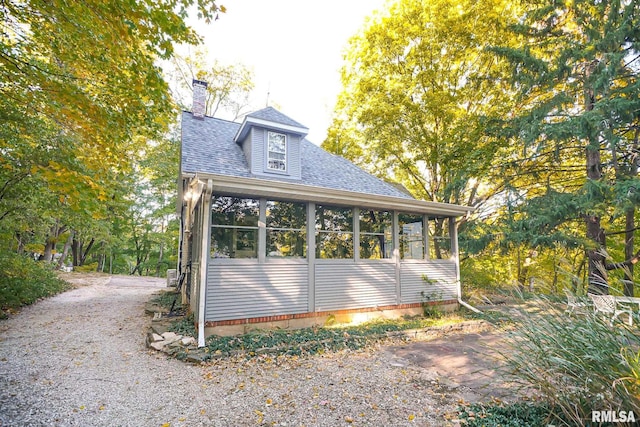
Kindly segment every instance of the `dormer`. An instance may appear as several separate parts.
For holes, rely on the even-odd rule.
[[[293,179],[301,179],[301,142],[308,133],[308,128],[276,110],[272,106],[249,114],[244,119],[234,138],[235,142],[241,146],[247,160],[251,173],[255,175],[276,176],[287,177]]]

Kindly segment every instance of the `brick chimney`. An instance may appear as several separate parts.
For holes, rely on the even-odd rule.
[[[193,87],[193,100],[192,113],[195,118],[203,119],[205,115],[206,109],[206,98],[207,82],[196,80],[194,79],[192,83]]]

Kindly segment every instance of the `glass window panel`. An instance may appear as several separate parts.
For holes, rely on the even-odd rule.
[[[306,213],[307,206],[303,203],[276,201],[267,201],[266,210],[267,240],[266,251],[267,257],[306,257]]]
[[[221,196],[217,196],[213,198],[212,209],[211,254],[212,258],[257,258],[258,238],[259,200]]]
[[[223,225],[244,226],[257,227],[259,216],[259,200],[253,199],[246,199],[222,196],[217,196],[213,198],[212,211],[212,225]]]
[[[267,169],[286,171],[286,136],[283,134],[272,132],[268,132],[268,141],[267,145],[268,149],[267,160]]]
[[[423,219],[422,215],[410,214],[401,214],[398,215],[400,242],[400,251],[402,259],[424,259],[425,252],[424,249],[424,242]]]
[[[211,256],[214,258],[257,258],[257,238],[258,236],[257,229],[247,229],[228,227],[214,227],[212,230],[212,239]]]
[[[360,212],[360,259],[376,259],[391,258],[393,250],[392,227],[392,213],[387,211],[379,211],[363,209]]]
[[[331,231],[340,231],[353,232],[353,209],[340,207],[317,205],[316,208],[316,230]]]
[[[429,218],[429,253],[431,259],[449,259],[451,256],[451,239],[449,233],[449,226],[450,218]]]
[[[306,232],[298,230],[279,230],[267,229],[267,257],[289,257],[302,258],[306,257]]]
[[[316,239],[316,257],[320,259],[352,259],[354,256],[353,233],[341,232],[318,232]]]
[[[353,209],[349,208],[332,206],[316,205],[316,257],[323,259],[346,259],[354,257],[353,228]]]

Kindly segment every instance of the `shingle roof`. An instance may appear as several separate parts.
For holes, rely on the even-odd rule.
[[[182,138],[181,169],[182,173],[205,173],[244,177],[253,177],[241,147],[234,142],[234,136],[242,124],[214,118],[195,119],[190,112],[182,112]],[[329,153],[303,138],[301,149],[301,184],[371,194],[407,198],[412,197],[374,176],[359,168],[344,158]],[[285,123],[294,126],[303,126],[270,107],[258,112],[270,117],[259,117],[274,121],[273,111],[281,118],[285,117],[291,122]],[[270,177],[262,175],[256,178],[278,181],[291,181],[290,178],[276,176]]]
[[[247,117],[252,117],[267,120],[276,123],[303,128],[307,127],[285,115],[274,108],[270,106],[263,109],[247,114]]]

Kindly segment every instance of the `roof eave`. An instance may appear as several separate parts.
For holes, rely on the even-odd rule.
[[[298,135],[300,135],[303,139],[308,133],[309,129],[305,127],[294,126],[275,122],[263,119],[247,116],[234,137],[234,142],[238,143],[244,140],[252,126],[258,126],[278,130],[284,131]]]
[[[474,208],[452,204],[424,201],[415,199],[356,192],[308,185],[304,184],[270,180],[202,173],[196,175],[201,179],[213,179],[213,194],[227,194],[239,196],[266,197],[294,200],[302,200],[320,203],[343,205],[351,205],[366,208],[372,208],[404,211],[450,217],[464,216],[475,210]]]

